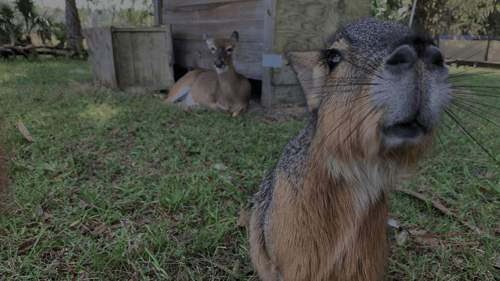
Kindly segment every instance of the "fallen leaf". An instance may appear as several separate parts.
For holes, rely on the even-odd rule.
[[[18,250],[18,255],[20,255],[24,254],[29,250],[30,250],[33,245],[35,242],[37,238],[36,236],[32,238],[25,241],[24,241],[17,246]]]
[[[43,214],[43,210],[40,204],[36,204],[35,208],[35,212],[41,217]]]
[[[422,235],[427,233],[427,230],[409,230],[409,233],[412,235]]]
[[[396,238],[397,244],[401,246],[405,244],[408,239],[408,235],[404,229],[403,231],[402,231],[398,234]]]
[[[495,260],[494,261],[494,265],[493,266],[499,269],[500,269],[500,257]]]
[[[29,132],[21,120],[19,120],[18,126],[19,130],[28,141],[33,142],[36,140],[31,136]]]
[[[102,225],[94,229],[94,234],[97,235],[102,235],[104,232],[105,234],[105,232],[109,226],[107,225]]]
[[[56,170],[55,169],[46,167],[46,168],[43,169],[50,172],[56,173]]]
[[[426,246],[430,246],[435,247],[439,246],[440,242],[439,239],[435,238],[422,238],[421,243]]]
[[[139,221],[133,223],[133,226],[136,227],[136,228],[146,224],[149,224],[150,222],[150,220],[145,218],[144,218]]]
[[[215,169],[221,170],[225,170],[224,171],[228,169],[228,167],[223,164],[219,163],[216,163],[218,164],[214,164],[212,167]]]
[[[68,162],[64,161],[66,162],[62,162],[64,163],[61,165],[61,170],[64,171],[68,166]]]
[[[142,252],[144,248],[142,244],[141,237],[137,237],[139,238],[136,238],[133,244],[128,247],[126,251],[123,252],[122,257],[123,257],[127,254],[132,252],[133,251],[137,253]]]
[[[388,218],[388,225],[394,228],[399,229],[401,227],[399,223],[395,220],[389,217]]]
[[[183,221],[177,221],[172,223],[171,223],[168,228],[170,229],[174,227],[183,223]]]
[[[184,233],[180,235],[175,237],[179,242],[183,243],[187,243],[193,239],[194,238],[191,232],[188,232]]]
[[[180,221],[183,219],[183,213],[179,213],[178,215],[174,216],[174,218],[175,220]]]
[[[80,208],[84,208],[88,206],[88,205],[85,201],[81,200],[78,200],[78,205]]]

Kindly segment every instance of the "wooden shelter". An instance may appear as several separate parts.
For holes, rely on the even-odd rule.
[[[284,56],[286,51],[299,51],[323,48],[325,42],[339,24],[359,18],[368,17],[370,12],[370,0],[155,0],[155,25],[171,24],[175,63],[189,69],[199,68],[213,71],[213,63],[211,55],[202,36],[204,32],[213,37],[229,37],[234,30],[239,31],[240,41],[235,51],[234,63],[236,71],[249,78],[262,80],[262,105],[267,106],[285,102],[299,104],[304,104],[304,99],[297,81]]]
[[[85,29],[84,34],[89,48],[88,49],[93,66],[94,71],[94,75],[101,85],[112,88],[117,88],[124,89],[132,87],[140,87],[152,90],[162,90],[171,88],[174,84],[173,67],[172,43],[170,25],[159,27],[127,27],[115,26]]]

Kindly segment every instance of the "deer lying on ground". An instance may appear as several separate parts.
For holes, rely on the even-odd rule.
[[[180,79],[172,88],[165,103],[171,103],[179,101],[185,103],[190,106],[198,104],[204,107],[216,110],[228,111],[232,112],[232,116],[236,117],[247,110],[248,102],[251,92],[251,86],[248,80],[242,75],[235,72],[232,60],[232,54],[237,44],[239,35],[235,30],[229,39],[222,38],[213,39],[204,33],[204,37],[209,48],[214,56],[214,65],[216,72],[207,72],[199,70],[194,70],[189,72]]]
[[[372,19],[365,19],[348,24],[332,37],[322,52],[292,52],[287,55],[291,66],[295,71],[305,94],[311,114],[304,128],[286,145],[275,167],[268,173],[254,198],[249,229],[250,254],[255,268],[263,280],[327,280],[356,281],[381,280],[384,276],[388,249],[386,237],[387,225],[388,193],[398,176],[409,164],[414,163],[431,145],[444,112],[451,99],[451,91],[442,53],[431,40],[400,24]]]

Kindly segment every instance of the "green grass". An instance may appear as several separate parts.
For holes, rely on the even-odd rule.
[[[4,141],[10,149],[12,184],[11,212],[1,218],[0,237],[0,275],[3,279],[48,278],[56,280],[88,275],[99,280],[160,279],[183,280],[226,280],[232,277],[224,267],[245,279],[253,276],[246,248],[246,229],[236,226],[240,209],[249,207],[251,196],[258,188],[262,177],[274,164],[283,146],[303,126],[303,122],[294,120],[281,124],[269,124],[249,115],[235,119],[224,113],[199,110],[189,113],[162,104],[162,99],[147,93],[133,94],[100,89],[89,84],[92,80],[90,65],[86,62],[54,60],[31,63],[22,61],[1,63],[0,70],[1,87],[0,106],[5,122],[3,130]],[[16,127],[19,121],[23,122],[36,141],[28,142]],[[22,242],[34,238],[38,240],[26,253],[20,254]],[[223,164],[228,170],[215,169],[214,164]],[[98,229],[103,225],[109,226],[102,234]]]
[[[32,63],[22,60],[0,62],[0,106],[3,125],[0,135],[9,151],[9,167],[12,181],[9,211],[0,219],[0,280],[14,280],[37,279],[66,280],[90,278],[94,280],[256,280],[247,252],[246,229],[237,226],[239,211],[249,207],[252,194],[257,190],[261,179],[276,162],[283,147],[303,126],[304,120],[288,119],[280,123],[252,112],[234,120],[226,113],[198,110],[188,113],[178,108],[163,105],[161,95],[148,93],[127,93],[103,89],[92,84],[91,68],[88,62],[47,59]],[[393,238],[392,256],[389,261],[389,274],[393,280],[492,280],[500,275],[494,265],[500,257],[499,227],[500,223],[500,168],[451,123],[436,143],[436,149],[411,171],[415,174],[403,185],[442,203],[465,221],[480,228],[485,234],[474,236],[441,237],[439,242],[443,245],[467,242],[467,245],[447,246],[417,249],[427,241],[413,237],[400,247]],[[398,221],[406,231],[424,230],[429,234],[472,233],[457,220],[438,213],[432,206],[400,193],[392,193],[391,217]],[[467,120],[498,161],[499,149],[498,128],[481,120]],[[498,85],[499,74],[475,76],[469,83]],[[17,127],[21,120],[36,142],[27,141]],[[394,237],[403,230],[390,229]],[[217,169],[214,164],[223,164],[227,169]]]

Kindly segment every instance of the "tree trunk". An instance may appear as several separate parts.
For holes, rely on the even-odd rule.
[[[76,6],[75,0],[65,0],[66,4],[65,6],[66,28],[67,48],[75,50],[79,55],[83,49],[83,40],[81,24]]]

